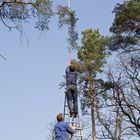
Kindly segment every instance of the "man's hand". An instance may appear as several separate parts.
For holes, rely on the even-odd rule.
[[[74,134],[76,131],[76,127],[71,125],[70,124],[70,128],[74,130]]]
[[[71,52],[72,51],[68,50],[68,66],[72,65],[71,64]]]
[[[74,130],[77,128],[74,126],[70,127]]]

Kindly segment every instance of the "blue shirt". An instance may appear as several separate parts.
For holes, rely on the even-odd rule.
[[[55,124],[54,128],[55,134],[55,140],[68,140],[68,136],[67,138],[69,132],[69,134],[72,134],[74,133],[74,130],[69,127],[68,123],[61,121],[62,122],[57,122],[59,123]]]

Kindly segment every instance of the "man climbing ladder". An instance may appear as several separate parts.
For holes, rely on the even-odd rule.
[[[69,62],[69,65],[66,69],[66,73],[65,71],[66,75],[66,84],[67,88],[66,89],[66,96],[68,105],[70,112],[70,117],[72,117],[72,116],[76,118],[78,114],[78,101],[77,97],[78,99],[77,84],[77,76],[78,74],[75,70],[74,64],[73,66],[71,63],[72,62]]]
[[[69,48],[68,53],[68,67],[67,67],[65,72],[66,74],[66,96],[69,109],[70,113],[70,117],[74,116],[72,117],[76,118],[78,114],[78,101],[77,97],[78,99],[77,84],[77,77],[78,73],[75,70],[75,68],[73,64],[71,64],[71,48]],[[70,0],[68,0],[68,5],[69,11],[71,11]]]

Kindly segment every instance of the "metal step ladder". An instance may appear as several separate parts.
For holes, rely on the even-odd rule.
[[[64,106],[64,121],[68,123],[68,124],[76,127],[76,133],[72,135],[68,138],[70,138],[70,140],[84,140],[83,135],[83,127],[81,122],[80,121],[79,113],[76,118],[72,117],[74,116],[70,117],[69,110],[66,97],[65,95]]]

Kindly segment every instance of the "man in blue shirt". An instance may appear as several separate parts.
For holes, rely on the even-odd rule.
[[[54,127],[55,135],[55,140],[68,140],[68,132],[70,134],[74,134],[75,132],[75,127],[73,126],[68,125],[68,123],[64,122],[64,117],[62,113],[59,113],[56,117],[58,122],[56,123]]]
[[[65,74],[66,72],[66,84],[67,88],[66,93],[67,101],[70,112],[70,117],[73,116],[76,118],[78,113],[78,101],[77,97],[78,98],[77,83],[77,78],[78,74],[75,70],[75,69],[74,65],[70,64],[66,69]]]

